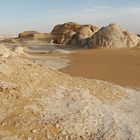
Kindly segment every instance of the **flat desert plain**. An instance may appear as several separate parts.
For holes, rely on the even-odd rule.
[[[140,49],[136,48],[134,49],[97,49],[79,50],[75,52],[77,53],[72,53],[65,56],[66,57],[71,60],[70,64],[66,67],[61,70],[63,72],[71,75],[74,76],[82,77],[92,79],[97,79],[111,82],[122,86],[136,88],[140,88]]]

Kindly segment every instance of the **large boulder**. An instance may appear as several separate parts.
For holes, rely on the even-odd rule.
[[[67,23],[66,23],[58,25],[55,26],[51,33],[53,35],[56,37],[55,42],[55,43],[59,44],[63,44],[76,45],[80,42],[87,38],[91,37],[98,29],[97,27],[90,25],[81,25],[77,23],[73,22],[69,22]]]
[[[51,34],[56,35],[60,35],[65,34],[72,31],[75,32],[76,32],[77,28],[79,28],[81,25],[77,23],[73,22],[69,22],[67,23],[66,23],[58,25],[55,26],[52,31]]]
[[[140,40],[137,35],[134,34],[130,32],[125,29],[121,28],[119,25],[113,24],[108,25],[110,26],[104,27],[102,28],[89,39],[88,46],[90,48],[100,48],[98,47],[104,48],[102,47],[111,48],[129,48],[136,47],[140,45]]]
[[[77,23],[71,22],[67,22],[69,23],[66,23],[58,25],[55,26],[52,31],[51,34],[55,36],[55,43],[60,44],[67,44],[72,38],[74,34],[75,36],[76,32],[76,31],[81,25]]]
[[[85,46],[86,48],[88,41],[88,39],[93,35],[99,30],[98,27],[91,25],[81,25],[81,26],[77,31],[71,42],[72,43],[70,44],[75,46],[76,45],[81,47]]]

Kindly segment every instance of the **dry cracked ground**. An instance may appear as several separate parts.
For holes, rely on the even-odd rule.
[[[140,140],[140,92],[135,90],[121,87],[110,83],[97,80],[90,80],[82,78],[75,78],[57,71],[49,69],[47,67],[30,60],[24,59],[18,55],[13,55],[9,50],[8,55],[3,55],[7,50],[2,52],[1,51],[0,66],[0,140]]]

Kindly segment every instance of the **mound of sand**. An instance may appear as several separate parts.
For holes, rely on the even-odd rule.
[[[47,140],[55,140],[53,139],[62,140],[88,140],[92,139],[99,140],[103,139],[106,140],[112,140],[121,139],[126,140],[131,139],[140,140],[140,108],[140,92],[130,89],[123,88],[119,86],[109,83],[96,80],[90,80],[79,78],[75,78],[59,72],[51,70],[44,66],[35,63],[35,62],[17,57],[6,58],[1,58],[0,61],[0,110],[0,137],[2,140],[7,139],[32,139],[36,140],[40,139]]]
[[[140,40],[137,35],[134,34],[122,28],[118,25],[114,24],[110,24],[109,26],[105,27],[102,28],[89,39],[89,43],[88,44],[89,48],[97,48],[101,47],[101,48],[105,47],[110,48],[129,48],[136,47],[140,46]]]

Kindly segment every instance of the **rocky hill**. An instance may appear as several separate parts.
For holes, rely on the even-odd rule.
[[[80,24],[72,22],[67,22],[69,23],[59,24],[61,25],[56,25],[53,29],[51,33],[52,34],[58,37],[56,39],[54,42],[56,42],[58,44],[65,44],[63,43],[67,44],[72,38],[75,34],[77,29],[81,26]]]
[[[80,47],[83,46],[87,46],[88,42],[88,39],[93,35],[100,29],[95,26],[89,25],[82,25],[76,32],[71,41],[69,44],[72,46],[76,46]]]
[[[81,40],[83,40],[92,36],[98,29],[98,28],[92,25],[82,25],[77,23],[71,22],[67,22],[69,23],[65,23],[60,25],[56,25],[52,31],[51,34],[56,35],[57,35],[61,38],[55,42],[59,44],[68,44],[68,45],[70,44],[77,45],[83,41]]]
[[[130,32],[125,29],[124,29],[118,25],[114,24],[110,24],[109,26],[101,28],[101,29],[90,38],[88,44],[89,48],[98,48],[102,47],[101,48],[105,47],[110,48],[131,48],[140,46],[140,40],[137,35],[134,34]]]
[[[49,69],[45,66],[36,63],[23,58],[22,55],[5,55],[5,51],[1,51],[0,64],[0,128],[0,140],[10,140],[8,139],[17,140],[21,139],[24,140],[40,140],[38,139],[47,140],[94,140],[119,140],[121,139],[126,140],[130,139],[139,140],[140,136],[139,129],[140,131],[140,92],[131,89],[127,89],[110,83],[97,80],[89,80],[81,78],[75,78],[57,71]],[[0,50],[4,49],[5,46],[0,46]],[[8,48],[5,48],[6,52],[8,52]],[[9,50],[12,54],[16,53]]]

